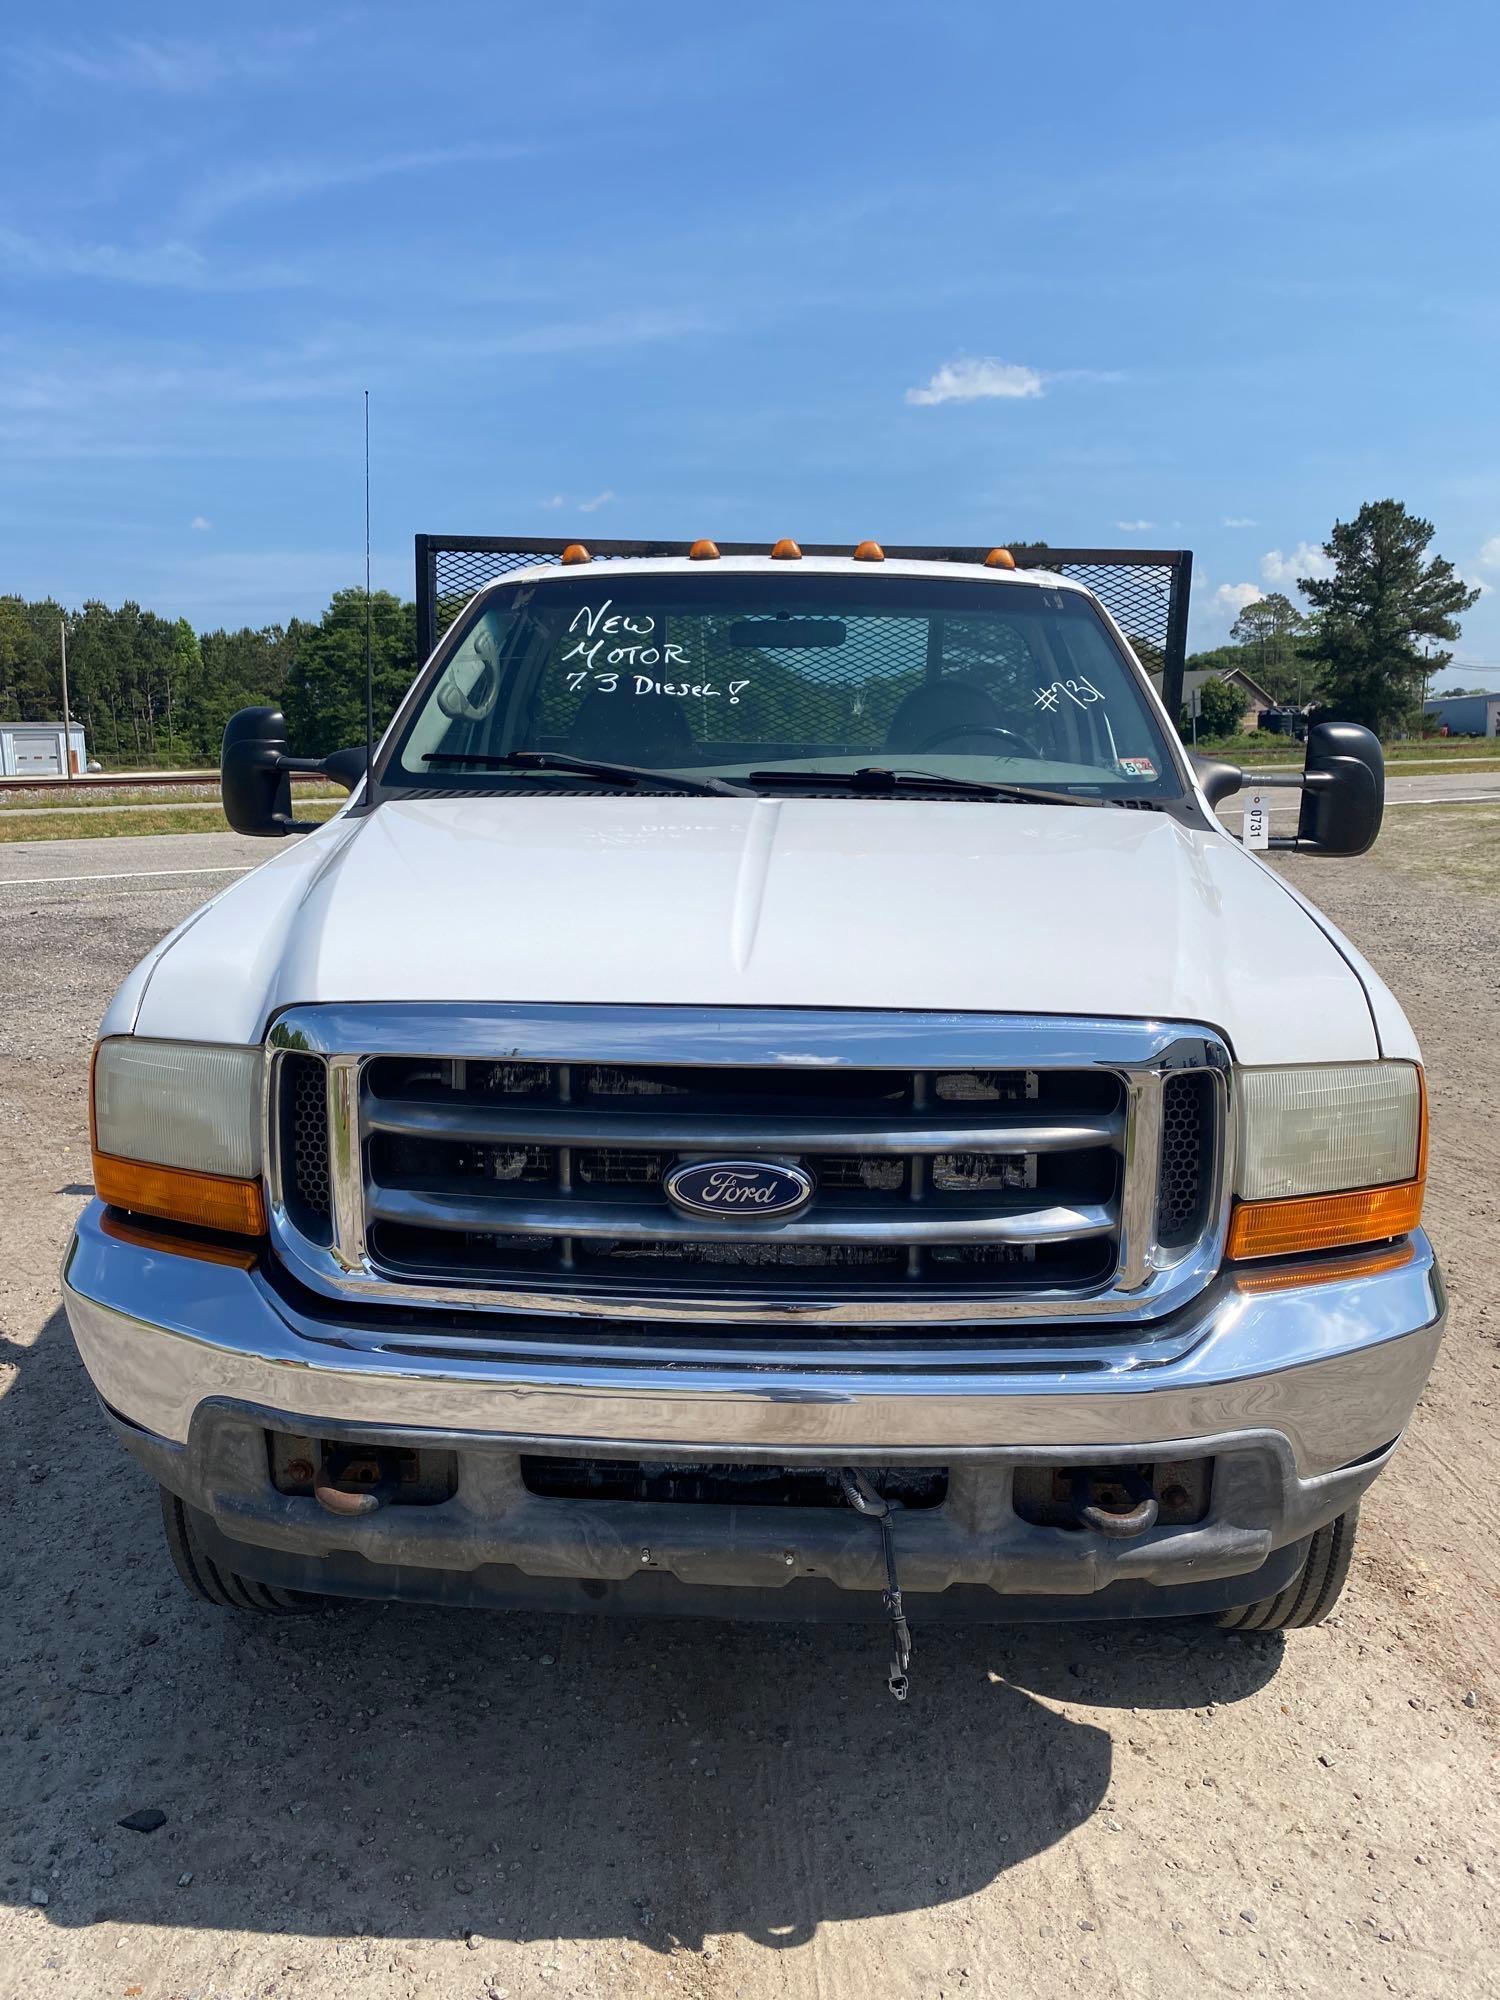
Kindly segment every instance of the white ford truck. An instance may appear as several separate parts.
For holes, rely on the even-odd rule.
[[[104,1018],[92,1076],[95,1189],[65,1260],[66,1310],[110,1425],[160,1485],[169,1551],[200,1599],[270,1613],[334,1595],[711,1615],[874,1616],[892,1629],[891,1688],[904,1693],[911,1619],[1198,1615],[1261,1631],[1316,1622],[1343,1587],[1360,1496],[1395,1451],[1441,1339],[1445,1296],[1420,1217],[1427,1121],[1419,1050],[1396,1000],[1346,939],[1215,817],[1242,774],[1189,760],[1129,643],[1089,590],[996,552],[983,564],[802,556],[793,543],[747,558],[701,543],[673,558],[601,562],[579,548],[481,590],[448,629],[374,752],[294,759],[277,710],[245,710],[226,731],[222,783],[231,823],[269,836],[292,832],[289,772],[324,768],[353,790],[347,807],[196,912],[127,977]],[[1380,749],[1352,724],[1311,731],[1294,846],[1359,853],[1380,825]]]

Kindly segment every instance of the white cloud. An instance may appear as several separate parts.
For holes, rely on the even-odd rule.
[[[695,307],[612,311],[594,319],[549,323],[490,338],[452,340],[440,345],[454,360],[479,359],[506,354],[549,356],[672,340],[714,330],[714,322]]]
[[[34,87],[96,85],[156,92],[176,96],[203,93],[230,79],[263,79],[279,75],[330,30],[302,29],[261,35],[241,44],[220,44],[176,38],[118,35],[64,43],[33,42],[10,50],[11,66]]]
[[[1152,530],[1155,526],[1154,522],[1148,520],[1141,519],[1137,520],[1117,520],[1114,525],[1118,531],[1129,533],[1144,532]]]
[[[589,498],[572,501],[564,494],[556,493],[543,499],[539,504],[546,509],[555,511],[571,507],[575,512],[592,513],[616,499],[616,493],[611,489],[605,489]]]
[[[303,281],[289,265],[264,262],[230,269],[214,268],[194,245],[172,240],[138,246],[70,242],[51,235],[31,235],[0,225],[0,255],[13,266],[44,276],[74,277],[126,284],[198,291],[244,290],[297,284]]]
[[[1295,584],[1298,578],[1304,576],[1320,578],[1332,575],[1335,566],[1319,546],[1302,540],[1288,555],[1275,548],[1263,555],[1260,566],[1262,577],[1267,583],[1280,586]]]
[[[1256,520],[1246,517],[1225,517],[1222,524],[1225,528],[1234,529],[1252,528],[1258,525]]]
[[[1222,584],[1216,590],[1213,600],[1215,607],[1224,614],[1236,617],[1248,606],[1263,599],[1265,594],[1260,588],[1249,582],[1234,584]]]
[[[190,523],[191,530],[205,533],[211,531],[212,525],[211,520],[200,514],[194,516]]]
[[[905,399],[909,404],[925,406],[985,399],[1034,399],[1044,395],[1044,379],[1041,373],[1031,367],[990,358],[961,358],[942,365],[923,386],[906,389]]]
[[[251,163],[208,180],[185,198],[179,217],[181,227],[189,232],[200,231],[238,208],[299,201],[311,196],[408,174],[513,160],[527,149],[509,145],[476,143],[452,147],[409,150],[353,159],[306,159]]]
[[[1500,534],[1488,539],[1481,549],[1478,558],[1480,566],[1487,568],[1500,569]]]

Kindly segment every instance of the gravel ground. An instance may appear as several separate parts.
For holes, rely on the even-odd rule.
[[[636,1995],[745,1996],[1240,1993],[1500,1994],[1496,1716],[1500,1700],[1500,1560],[1472,1500],[1500,1475],[1497,1124],[1500,937],[1493,903],[1384,863],[1288,864],[1380,966],[1412,1012],[1429,1060],[1435,1135],[1429,1215],[1453,1284],[1451,1332],[1408,1442],[1370,1498],[1349,1594],[1323,1629],[1232,1644],[1187,1626],[918,1632],[913,1702],[898,1711],[883,1693],[883,1639],[865,1629],[647,1624],[357,1607],[269,1628],[190,1604],[166,1567],[152,1493],[103,1431],[57,1304],[56,1266],[87,1185],[85,1078],[92,1031],[114,982],[168,927],[232,876],[152,875],[153,868],[233,867],[266,851],[224,835],[8,850],[1,962],[0,1583],[0,1994],[174,1996]],[[151,1833],[118,1824],[140,1810],[165,1815]]]

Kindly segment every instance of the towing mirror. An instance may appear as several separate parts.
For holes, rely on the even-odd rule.
[[[285,717],[278,708],[266,706],[241,709],[226,723],[221,752],[221,796],[226,817],[234,831],[257,837],[281,837],[289,833],[311,830],[321,822],[297,822],[292,816],[290,779],[293,774],[321,775],[352,792],[364,778],[367,754],[362,746],[337,751],[322,759],[293,758],[288,753]]]
[[[1375,842],[1384,816],[1384,757],[1378,738],[1360,724],[1323,721],[1309,730],[1302,775],[1247,771],[1223,762],[1194,756],[1190,759],[1209,806],[1215,807],[1251,783],[1256,790],[1292,788],[1302,791],[1297,836],[1269,838],[1269,848],[1335,856],[1364,854]]]
[[[1383,752],[1375,734],[1359,724],[1321,721],[1309,730],[1302,783],[1303,792],[1296,840],[1271,843],[1313,853],[1346,856],[1363,854],[1375,843],[1383,818],[1385,774]]]

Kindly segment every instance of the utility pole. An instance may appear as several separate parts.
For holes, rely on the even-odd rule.
[[[1425,727],[1426,709],[1430,679],[1433,640],[1429,637],[1424,643],[1424,669],[1420,704],[1417,726],[1417,739],[1420,743]]]
[[[66,639],[66,619],[60,621],[61,669],[61,681],[64,735],[63,753],[66,783],[71,784],[73,778],[70,713],[68,683]]]

